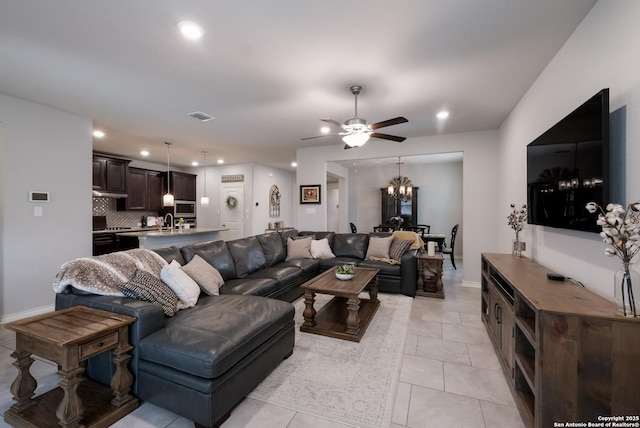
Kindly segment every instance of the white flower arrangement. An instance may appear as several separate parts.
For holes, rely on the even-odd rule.
[[[595,213],[599,210],[597,224],[602,227],[602,231],[600,235],[605,243],[611,245],[605,249],[606,256],[618,256],[623,263],[629,263],[637,254],[640,249],[640,200],[628,205],[626,211],[621,204],[608,204],[605,212],[600,205],[594,202],[589,202],[586,206],[587,211],[591,213]]]
[[[400,226],[404,221],[404,219],[402,217],[398,216],[394,216],[389,219],[390,224]]]
[[[508,224],[516,233],[516,237],[518,234],[524,227],[525,222],[527,219],[527,207],[524,203],[519,210],[513,202],[510,206],[512,211],[507,218],[508,220]]]

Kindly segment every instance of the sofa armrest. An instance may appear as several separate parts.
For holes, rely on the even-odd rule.
[[[55,309],[58,310],[81,305],[116,313],[135,317],[136,321],[129,327],[129,342],[133,347],[131,354],[132,358],[129,363],[129,367],[134,377],[134,383],[132,387],[133,394],[137,396],[138,380],[138,344],[143,338],[160,329],[165,327],[165,318],[163,310],[160,306],[143,301],[123,297],[88,294],[63,293],[56,295]],[[86,367],[86,372],[87,377],[104,385],[109,385],[116,369],[110,353],[103,353],[88,359]]]
[[[406,295],[414,296],[417,288],[417,261],[416,257],[418,250],[406,251],[401,260],[401,273],[402,277],[401,284],[401,292]]]
[[[84,294],[65,293],[56,295],[55,309],[58,310],[81,305],[129,316],[135,317],[137,320],[129,327],[129,339],[131,345],[136,346],[141,339],[165,326],[165,318],[163,310],[160,306],[145,301],[115,296],[104,296],[92,294]]]

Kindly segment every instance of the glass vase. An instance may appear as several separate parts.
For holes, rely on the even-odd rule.
[[[634,270],[630,268],[629,263],[623,263],[623,267],[615,272],[614,292],[614,298],[618,307],[618,311],[624,316],[629,317],[638,317],[640,314],[640,308],[636,308],[636,303],[635,296],[639,296],[640,300],[640,275]]]
[[[519,235],[516,231],[516,235],[514,241],[513,239],[512,255],[516,257],[522,257],[522,252],[526,250],[526,243],[519,239]]]

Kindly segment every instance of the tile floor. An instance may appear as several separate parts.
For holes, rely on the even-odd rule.
[[[480,289],[462,286],[462,262],[457,262],[458,270],[454,270],[446,260],[444,278],[445,300],[420,297],[414,298],[391,428],[449,427],[482,428],[516,428],[524,426],[516,408],[498,361],[480,317]],[[245,399],[232,413],[222,428],[344,428],[345,425],[252,399]],[[191,421],[148,403],[143,403],[138,409],[113,426],[123,428],[164,427],[171,428],[194,427]],[[0,414],[13,404],[9,389],[16,372],[10,356],[15,346],[15,335],[0,326]],[[57,386],[56,365],[36,357],[36,361],[32,366],[32,373],[38,381],[37,394]],[[0,419],[0,427],[9,426]]]

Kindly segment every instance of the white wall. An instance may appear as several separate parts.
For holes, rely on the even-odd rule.
[[[498,214],[497,202],[498,176],[498,130],[483,131],[406,139],[402,144],[393,144],[372,140],[362,147],[351,150],[343,150],[343,145],[338,145],[298,149],[297,154],[297,184],[316,184],[325,182],[327,166],[336,163],[331,161],[440,153],[463,152],[462,179],[463,186],[462,197],[463,214],[459,232],[466,236],[461,249],[465,265],[464,280],[468,282],[480,282],[480,256],[481,252],[498,250],[496,218]],[[308,212],[308,205],[297,205],[297,225],[300,230],[325,230],[326,224],[326,193],[322,197],[323,207]],[[358,196],[352,185],[348,185],[349,211],[346,218],[357,219],[359,215],[352,207],[357,206]],[[327,192],[323,186],[323,193]]]
[[[6,322],[53,309],[55,296],[51,286],[61,265],[70,259],[92,255],[92,200],[91,196],[92,184],[91,162],[92,154],[92,119],[0,94],[0,121],[1,125],[0,152],[0,240],[2,244],[0,268],[0,322]],[[28,203],[28,191],[51,192],[51,203]],[[42,207],[43,213],[41,217],[34,216],[35,206]]]
[[[602,0],[597,3],[514,109],[500,129],[500,159],[499,163],[501,190],[498,202],[501,214],[498,218],[499,244],[501,252],[509,251],[513,231],[505,225],[510,203],[526,203],[526,145],[601,89],[610,87],[610,102],[611,112],[626,105],[627,147],[627,202],[640,199],[640,98],[640,56],[638,50],[640,39],[638,20],[640,13],[640,2],[633,0]],[[617,259],[604,256],[605,245],[597,234],[564,230],[538,226],[526,226],[523,239],[528,243],[526,255],[554,271],[582,281],[588,288],[609,299],[613,299],[613,276],[620,263]]]
[[[253,214],[253,231],[251,235],[263,234],[269,222],[280,221],[285,227],[295,226],[293,214],[293,201],[297,194],[293,191],[294,173],[258,164],[254,164],[253,183],[253,200],[249,202],[249,206],[252,210]],[[275,184],[279,189],[281,194],[280,215],[276,217],[270,217],[269,206],[269,199],[271,186]]]
[[[283,221],[285,225],[295,225],[295,220],[293,206],[293,202],[298,196],[294,188],[294,173],[258,164],[237,164],[235,165],[207,166],[206,183],[207,196],[211,199],[209,207],[201,207],[199,201],[204,192],[204,179],[203,168],[194,168],[191,172],[199,175],[196,183],[198,227],[209,228],[219,228],[221,224],[221,175],[244,174],[244,236],[250,236],[263,233],[269,222],[278,221]],[[269,190],[272,184],[277,185],[281,193],[281,217],[269,217]]]
[[[463,164],[460,160],[455,162],[431,163],[420,165],[408,163],[402,165],[401,174],[410,178],[414,186],[418,188],[418,223],[431,225],[431,233],[441,233],[446,234],[448,243],[451,230],[454,225],[462,223],[463,211]],[[359,166],[356,173],[350,168],[351,189],[357,196],[358,215],[355,222],[359,231],[368,232],[373,231],[373,227],[381,224],[381,188],[385,188],[389,180],[398,175],[397,164],[390,163],[387,165],[370,168]],[[455,255],[462,256],[463,236],[461,232],[456,239]]]

